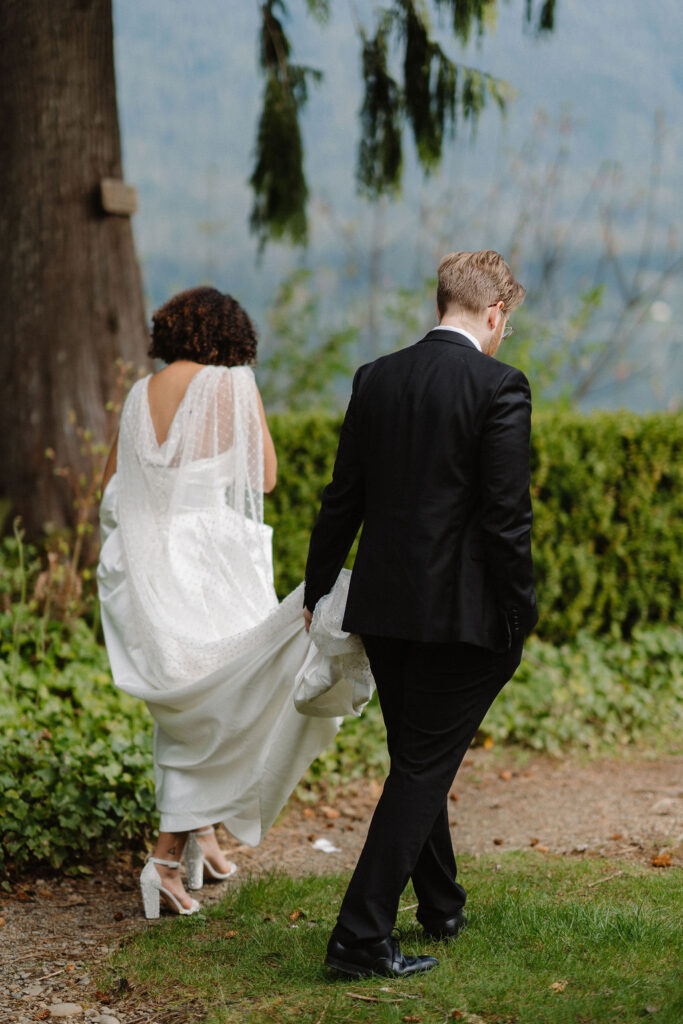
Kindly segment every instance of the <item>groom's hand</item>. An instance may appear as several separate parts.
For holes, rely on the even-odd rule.
[[[309,632],[312,620],[312,613],[308,608],[304,607],[303,614],[305,625],[306,631]]]

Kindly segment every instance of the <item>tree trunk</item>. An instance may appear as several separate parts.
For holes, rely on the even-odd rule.
[[[12,514],[21,514],[29,535],[39,535],[47,524],[73,526],[77,520],[73,499],[65,480],[55,477],[55,465],[86,473],[92,469],[70,420],[72,409],[79,424],[91,430],[95,440],[107,441],[107,401],[114,396],[117,358],[144,364],[147,337],[140,276],[129,217],[103,213],[100,200],[100,180],[122,177],[114,66],[111,0],[2,0],[0,7],[0,122],[3,154],[0,171],[0,496],[10,499]],[[55,449],[54,463],[46,460],[46,448]]]

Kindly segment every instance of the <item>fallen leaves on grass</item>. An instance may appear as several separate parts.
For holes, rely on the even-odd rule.
[[[512,777],[512,772],[508,770],[502,770],[499,774],[500,779],[507,782],[511,781]]]
[[[549,852],[549,847],[546,845],[541,844],[537,844],[536,843],[535,848],[538,852]]]
[[[653,867],[666,868],[672,866],[672,861],[671,854],[665,852],[653,857],[651,862]]]
[[[340,818],[340,812],[334,808],[324,805],[320,809],[323,816],[330,820],[334,820]]]
[[[302,916],[303,912],[302,910],[298,909],[289,914],[289,921],[296,921]]]
[[[533,847],[537,846],[540,842],[540,839],[537,837],[533,837],[530,841],[529,846]]]
[[[568,984],[568,980],[563,980],[554,982],[549,986],[552,991],[558,992],[562,992],[566,988]]]

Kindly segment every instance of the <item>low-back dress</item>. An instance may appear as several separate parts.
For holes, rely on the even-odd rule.
[[[102,539],[98,579],[104,634],[116,686],[145,701],[154,718],[154,752],[156,793],[162,831],[179,832],[221,821],[242,843],[258,844],[308,766],[333,739],[340,723],[338,703],[302,714],[295,705],[297,676],[321,661],[302,621],[303,584],[278,605],[273,583],[272,529],[263,522],[263,439],[255,379],[251,368],[205,366],[192,377],[163,443],[158,443],[150,412],[147,376],[131,387],[121,415],[116,471],[104,491],[100,514]],[[338,650],[350,654],[357,681],[367,688],[370,671],[344,637]],[[344,710],[358,714],[361,702],[352,698]],[[341,675],[333,669],[328,685]],[[322,669],[329,677],[329,659]]]

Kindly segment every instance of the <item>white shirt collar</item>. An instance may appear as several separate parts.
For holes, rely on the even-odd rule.
[[[478,351],[483,352],[481,345],[478,339],[462,327],[456,327],[451,325],[441,324],[432,329],[434,330],[438,329],[454,331],[463,335],[474,344]]]

